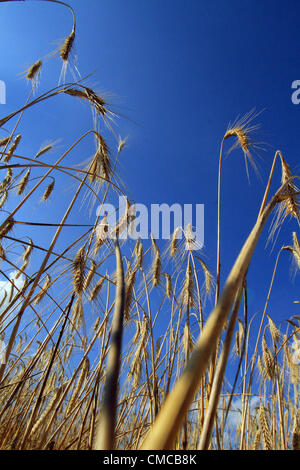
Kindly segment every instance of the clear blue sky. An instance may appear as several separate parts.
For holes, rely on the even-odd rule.
[[[140,203],[205,203],[205,259],[214,272],[216,263],[217,164],[220,143],[229,122],[253,108],[264,111],[256,121],[262,124],[258,140],[268,144],[259,161],[262,179],[266,182],[275,149],[280,149],[293,169],[299,169],[300,106],[293,105],[291,99],[293,81],[300,78],[300,37],[299,26],[300,2],[296,0],[283,1],[265,0],[187,0],[76,0],[69,2],[75,10],[77,21],[76,53],[78,57],[78,68],[83,76],[95,71],[89,83],[101,91],[110,93],[109,100],[114,110],[125,117],[119,119],[117,131],[123,137],[128,135],[128,147],[122,155],[120,172],[129,189],[129,197]],[[29,87],[19,74],[39,58],[43,58],[57,46],[53,43],[71,33],[72,17],[68,9],[41,1],[0,3],[1,66],[0,77],[7,85],[7,104],[0,106],[0,116],[7,114],[24,102]],[[229,270],[255,220],[265,187],[250,168],[250,186],[247,180],[243,157],[240,151],[234,151],[224,160],[222,194],[222,281]],[[23,123],[24,137],[22,144],[23,153],[29,155],[39,150],[31,143],[60,138],[61,149],[72,143],[75,136],[91,128],[90,109],[67,98],[54,101],[29,112]],[[291,232],[298,227],[292,221],[282,229],[273,252],[265,244],[267,229],[255,254],[248,277],[251,314],[262,309],[274,266],[274,256],[282,244],[291,244]],[[292,280],[290,274],[290,256],[283,253],[275,282],[269,310],[277,323],[299,312],[299,306],[292,303],[298,299],[299,276]],[[60,60],[45,60],[39,92],[56,86],[60,71]],[[89,157],[93,146],[76,155],[76,163]],[[57,220],[59,208],[48,205],[48,214]],[[278,165],[275,176],[276,186],[280,181],[280,169]],[[29,214],[34,218],[34,208]]]

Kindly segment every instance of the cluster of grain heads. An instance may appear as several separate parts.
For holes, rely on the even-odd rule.
[[[256,245],[265,224],[268,218],[272,212],[278,201],[277,196],[281,189],[279,189],[258,219],[242,249],[229,275],[221,296],[215,308],[208,319],[196,344],[184,371],[171,392],[168,396],[159,413],[150,432],[146,438],[142,446],[143,449],[166,449],[172,447],[188,408],[196,392],[202,376],[209,362],[211,356],[216,347],[220,335],[230,309],[237,294],[240,290]]]
[[[9,206],[15,195],[8,199],[13,188],[22,197],[10,216],[2,223],[0,231],[0,255],[3,271],[22,265],[0,295],[0,337],[10,345],[7,367],[1,369],[0,448],[98,449],[133,449],[144,448],[222,448],[234,446],[242,448],[287,448],[299,449],[299,424],[297,420],[299,389],[299,374],[289,340],[297,335],[298,325],[294,317],[292,335],[283,337],[269,314],[265,330],[256,337],[258,346],[262,343],[261,355],[251,355],[252,340],[247,325],[247,300],[244,300],[244,321],[237,319],[245,278],[253,251],[266,221],[277,203],[283,220],[289,215],[298,220],[297,189],[289,166],[280,154],[282,170],[282,188],[266,206],[270,177],[258,219],[233,268],[222,292],[220,278],[220,249],[218,251],[216,305],[205,323],[208,295],[213,286],[213,277],[206,264],[199,256],[191,224],[184,228],[176,227],[168,247],[170,258],[165,260],[154,238],[149,248],[138,239],[133,251],[130,243],[121,246],[127,268],[125,277],[118,243],[115,251],[117,263],[115,279],[111,273],[112,238],[117,238],[128,228],[133,217],[133,207],[127,198],[125,214],[119,217],[116,227],[109,226],[106,214],[87,227],[78,225],[83,232],[73,239],[76,227],[54,247],[61,230],[68,231],[66,220],[83,185],[102,206],[117,188],[116,164],[127,139],[119,139],[114,165],[103,126],[102,132],[89,131],[67,150],[53,166],[43,161],[43,156],[53,148],[53,144],[42,146],[28,166],[21,161],[21,172],[15,178],[10,167],[0,186],[0,208]],[[47,201],[53,192],[56,173],[81,181],[80,185],[60,223],[49,223],[56,231],[49,249],[35,239],[26,244],[24,234],[18,238],[22,227],[20,209],[38,188],[45,184],[42,200]],[[101,118],[110,128],[113,115],[104,98],[80,82],[61,86],[33,100],[0,121],[0,126],[19,114],[20,120],[8,137],[0,139],[2,163],[24,158],[17,151],[21,137],[19,126],[25,110],[53,96],[66,95],[83,100],[91,106],[94,117]],[[237,377],[241,376],[241,422],[227,440],[226,416],[230,409],[224,373],[233,336],[236,330],[235,344],[239,365]],[[223,137],[219,163],[218,248],[220,248],[220,177],[223,143],[230,139],[237,139],[233,146],[242,149],[248,174],[248,161],[254,163],[251,154],[259,146],[250,135],[258,127],[250,124],[255,115],[251,113],[229,127]],[[90,133],[96,137],[96,149],[87,169],[63,167],[59,164],[82,139]],[[74,16],[73,28],[58,51],[65,71],[71,56],[76,34]],[[40,59],[27,70],[26,76],[35,88],[42,66]],[[283,247],[292,253],[299,268],[300,260],[298,237],[294,232],[292,247]],[[252,365],[261,368],[260,384],[251,385]],[[259,394],[260,412],[254,415],[250,399],[254,395]],[[122,328],[126,326],[126,342],[123,354],[121,348]],[[26,272],[34,248],[31,278]],[[211,363],[215,368],[210,378],[207,371]],[[197,343],[193,344],[193,335],[201,332]],[[175,270],[170,272],[166,262],[175,265]],[[28,182],[38,181],[28,192]],[[203,286],[199,285],[200,274],[205,277]],[[60,180],[58,176],[56,185],[58,195]],[[15,219],[18,224],[12,234]],[[63,2],[51,0],[71,8]],[[24,272],[24,283],[19,279]],[[152,263],[146,264],[152,254]],[[74,256],[73,250],[81,246]]]

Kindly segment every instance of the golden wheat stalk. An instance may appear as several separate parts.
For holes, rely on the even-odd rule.
[[[125,287],[122,260],[118,241],[116,241],[115,252],[116,250],[116,261],[117,265],[116,272],[116,295],[114,315],[113,319],[111,337],[111,342],[107,366],[106,380],[103,399],[100,414],[100,422],[94,445],[94,449],[99,450],[105,450],[114,449],[115,445],[115,427],[116,417],[117,395],[121,357],[121,346],[123,330],[123,324],[125,300]]]

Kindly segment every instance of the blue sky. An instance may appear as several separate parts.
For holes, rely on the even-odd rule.
[[[82,76],[94,72],[88,83],[106,94],[113,110],[120,114],[115,131],[123,137],[128,136],[128,146],[121,156],[120,175],[127,185],[130,198],[141,203],[200,203],[205,204],[205,260],[214,272],[216,260],[217,167],[220,143],[229,122],[251,110],[264,111],[256,120],[262,127],[257,139],[267,144],[258,161],[262,178],[266,182],[275,150],[280,149],[292,168],[299,170],[299,143],[300,107],[291,103],[292,82],[300,78],[299,1],[290,1],[224,0],[143,0],[75,0],[70,2],[76,13],[77,21],[76,53],[78,57],[77,65]],[[66,8],[45,2],[23,1],[0,4],[1,65],[0,78],[7,84],[7,104],[0,106],[1,117],[24,103],[30,88],[19,74],[39,58],[45,59],[39,92],[56,86],[61,65],[57,58],[47,56],[72,29],[72,16]],[[264,191],[264,185],[250,168],[250,185],[247,180],[242,152],[237,150],[224,159],[222,193],[222,281],[226,277],[242,245],[254,223]],[[89,108],[66,97],[29,111],[23,122],[22,152],[31,156],[45,141],[60,139],[60,150],[72,143],[74,138],[92,126]],[[272,253],[270,244],[265,249],[266,229],[253,258],[248,279],[251,314],[262,310],[275,262],[274,256],[282,245],[290,244],[292,231],[298,228],[293,221],[284,226]],[[299,276],[292,280],[290,273],[291,258],[287,253],[282,255],[271,299],[269,312],[277,323],[299,312],[299,306],[292,303],[298,299]],[[75,165],[92,154],[93,146],[91,141],[89,147],[82,146],[72,157]],[[49,204],[44,218],[52,217],[56,222],[63,208]],[[280,183],[280,165],[276,167],[274,190]],[[37,209],[30,207],[27,215],[33,219]]]

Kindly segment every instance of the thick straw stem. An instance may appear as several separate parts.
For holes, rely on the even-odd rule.
[[[118,241],[116,241],[116,262],[117,266],[116,271],[117,275],[116,290],[116,297],[114,314],[112,328],[111,343],[107,367],[107,374],[102,405],[100,411],[100,423],[97,436],[94,445],[94,449],[99,450],[111,450],[115,448],[115,428],[117,405],[117,395],[119,374],[121,359],[121,348],[123,329],[123,323],[125,300],[125,289],[123,267]]]
[[[219,359],[213,382],[209,404],[206,413],[200,441],[198,449],[201,450],[207,450],[209,446],[218,403],[222,385],[224,378],[226,366],[230,350],[231,343],[235,325],[240,305],[242,294],[243,286],[241,286],[237,295],[233,309],[222,352]]]

